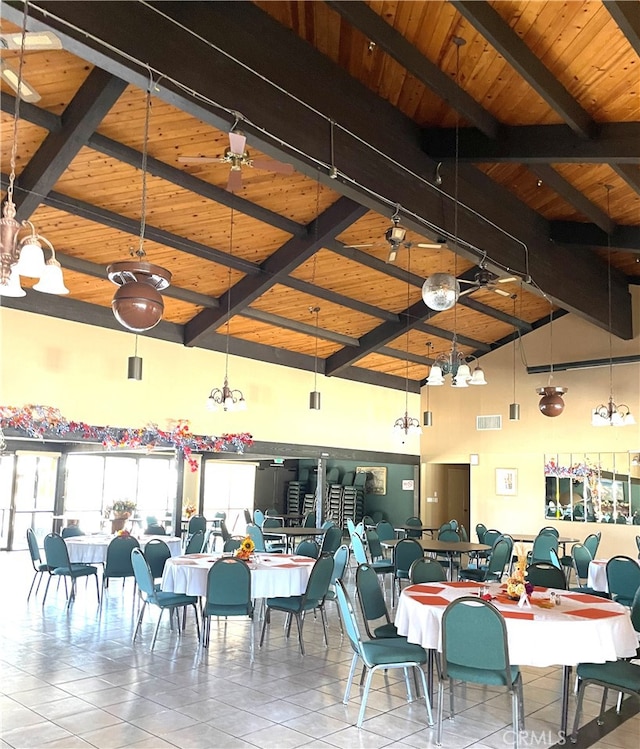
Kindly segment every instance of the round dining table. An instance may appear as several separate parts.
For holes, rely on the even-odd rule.
[[[310,574],[316,560],[310,557],[273,553],[271,554],[256,554],[254,559],[248,562],[251,572],[251,598],[286,597],[304,594]],[[195,596],[206,596],[207,578],[209,570],[221,554],[207,554],[201,553],[169,558],[165,564],[161,585],[161,590]]]
[[[603,559],[596,559],[589,562],[587,585],[592,590],[609,593],[606,571],[607,560]],[[637,561],[640,566],[640,558]]]
[[[633,656],[637,647],[637,635],[632,624],[628,608],[601,597],[561,590],[554,591],[559,595],[560,605],[551,605],[547,588],[535,588],[529,608],[520,608],[518,602],[507,599],[500,582],[488,585],[494,604],[505,618],[511,665],[542,667],[562,665],[563,669],[563,684],[560,729],[566,733],[571,667],[582,662],[600,663]],[[465,581],[407,586],[401,593],[394,622],[400,634],[406,636],[409,642],[420,644],[432,654],[442,650],[441,627],[442,616],[447,605],[456,598],[478,594],[484,584]]]
[[[105,564],[108,546],[115,536],[104,534],[97,534],[71,537],[64,539],[68,549],[70,563],[82,563]],[[163,541],[169,546],[172,556],[181,555],[182,547],[181,539],[176,537],[159,535],[143,535],[136,537],[140,543],[140,547],[143,551],[147,543],[153,539],[159,539]]]
[[[465,553],[487,551],[492,548],[490,545],[466,541],[448,541],[426,538],[415,539],[422,547],[424,551],[429,552],[444,554],[448,557],[449,575],[449,579],[453,579],[453,561],[455,556]],[[398,544],[401,539],[394,539],[382,541],[381,545],[392,548]]]

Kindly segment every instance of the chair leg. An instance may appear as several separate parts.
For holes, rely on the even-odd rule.
[[[198,639],[200,638],[200,627],[198,613],[197,605],[194,603],[195,604],[190,604],[193,606],[196,626]],[[185,608],[185,617],[186,615],[186,606]]]
[[[454,683],[453,679],[449,679],[449,689],[450,711],[450,715],[448,719],[453,720],[455,716],[454,707]]]
[[[572,743],[577,743],[577,738],[578,732],[580,719],[582,711],[583,702],[585,686],[585,681],[580,681],[578,692],[577,704],[576,711],[574,719],[574,724],[572,733],[570,737]]]
[[[328,647],[328,641],[327,622],[324,604],[320,606],[321,619],[323,625],[324,637],[325,647]]]
[[[161,608],[159,610],[159,614],[152,641],[150,648],[152,651],[155,645],[155,644],[159,629],[160,624],[164,610],[165,609]]]
[[[417,670],[419,673],[421,678],[423,691],[427,713],[429,726],[433,726],[434,723],[433,718],[431,704],[429,696],[426,678],[424,671],[418,664],[414,668],[414,674]]]
[[[439,679],[438,694],[438,700],[437,723],[436,746],[442,746],[442,732],[443,716],[444,694],[444,679]]]
[[[360,709],[357,722],[357,727],[361,729],[363,721],[371,683],[372,678],[375,667],[368,670],[367,677],[365,683],[364,691],[362,696]]]
[[[359,655],[355,651],[352,660],[348,678],[344,696],[343,699],[343,704],[347,704],[355,670],[356,665]]]
[[[270,624],[270,609],[267,605],[266,610],[264,615],[260,641],[259,648],[263,646],[264,637],[267,624]]]
[[[53,576],[54,575],[50,575],[46,586],[42,604],[43,608],[44,607],[48,592],[50,583]]]
[[[95,578],[96,586],[98,602],[99,606],[101,603],[101,599],[99,586],[98,577],[96,573]]]
[[[40,580],[42,576],[42,572],[36,572],[33,577],[31,585],[28,593],[27,600],[28,601],[32,592],[34,584],[39,574],[40,576]],[[37,595],[37,591],[36,589],[36,593]],[[39,588],[39,583],[38,586]]]
[[[148,602],[144,601],[143,602],[138,615],[132,639],[132,643],[134,642],[137,636],[141,626],[144,613],[147,603]]]
[[[597,720],[597,725],[602,725],[604,721],[603,721],[602,717],[606,709],[606,703],[608,695],[608,689],[604,687],[603,694],[601,704],[600,713]]]
[[[295,615],[298,631],[298,636],[301,653],[304,657],[305,653],[302,633],[302,629],[304,620],[303,616],[305,615],[299,613],[295,613]]]

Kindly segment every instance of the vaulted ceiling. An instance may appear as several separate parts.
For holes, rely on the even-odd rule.
[[[146,92],[152,79],[146,160],[145,258],[172,271],[162,322],[145,335],[222,351],[229,333],[229,352],[313,371],[316,353],[320,373],[390,386],[418,390],[436,354],[449,350],[454,334],[464,354],[480,356],[567,310],[627,340],[632,336],[629,284],[640,281],[640,15],[637,2],[517,0],[432,2],[29,2],[27,29],[55,31],[64,48],[24,53],[21,74],[41,97],[36,103],[20,102],[14,198],[20,219],[29,219],[55,247],[70,294],[63,298],[29,290],[23,299],[0,298],[4,306],[119,329],[109,306],[116,287],[106,279],[106,267],[140,248]],[[434,272],[447,272],[472,282],[481,264],[504,280],[495,290],[463,284],[464,294],[452,310],[434,312],[422,302],[421,285]],[[231,165],[222,161],[231,129],[244,133],[252,164],[243,164],[234,193],[227,189]],[[16,99],[2,81],[2,185],[8,182]],[[2,3],[3,32],[19,31],[24,20],[22,2]],[[385,236],[394,215],[408,232],[392,264]],[[1,57],[17,71],[20,52],[4,50]]]

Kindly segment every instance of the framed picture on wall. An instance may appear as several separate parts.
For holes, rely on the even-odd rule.
[[[496,495],[513,496],[517,495],[517,469],[505,468],[496,468]]]
[[[356,473],[363,473],[367,474],[365,485],[365,493],[369,494],[386,495],[387,469],[386,467],[375,466],[377,467],[356,467]]]

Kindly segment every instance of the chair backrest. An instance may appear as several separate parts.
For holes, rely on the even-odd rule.
[[[484,543],[484,536],[488,529],[487,529],[486,525],[482,524],[483,523],[478,523],[475,528],[476,533],[479,543]]]
[[[315,527],[316,521],[316,516],[315,512],[310,512],[306,514],[304,520],[303,527],[311,527],[311,528]]]
[[[531,555],[531,562],[550,562],[551,560],[549,550],[552,549],[557,553],[558,549],[558,538],[553,534],[544,533],[538,535],[535,539],[533,543]]]
[[[205,539],[205,534],[204,530],[198,530],[190,536],[187,542],[184,553],[186,554],[197,553],[201,553],[202,551]]]
[[[636,535],[635,538],[635,539],[639,554],[639,559],[640,557],[640,535]]]
[[[243,510],[245,519],[245,524],[249,524],[253,522],[253,519],[250,511],[246,508]]]
[[[636,560],[630,557],[623,555],[616,555],[608,560],[606,567],[606,573],[609,592],[614,600],[620,600],[630,606],[640,585],[640,566]]]
[[[265,512],[265,516],[280,516],[280,512],[277,508],[273,507],[269,507]]]
[[[284,523],[283,519],[281,517],[271,516],[266,516],[262,524],[262,529],[275,528],[279,528],[283,527]]]
[[[332,527],[336,526],[335,520],[331,519],[327,519],[322,523],[321,527],[323,530],[327,530]]]
[[[187,532],[189,536],[195,533],[200,530],[202,530],[204,536],[206,529],[207,521],[204,515],[193,515],[189,520]]]
[[[312,539],[303,539],[295,548],[295,555],[305,556],[316,559],[320,556],[320,548],[317,542]]]
[[[548,533],[555,536],[557,538],[559,538],[559,532],[557,528],[551,526],[547,526],[545,527],[544,527],[540,530],[538,535]]]
[[[451,525],[450,522],[447,521],[440,526],[438,530],[438,535],[443,532],[449,530],[454,530]]]
[[[131,552],[131,563],[133,568],[135,580],[140,592],[145,600],[151,603],[156,603],[157,599],[154,581],[151,571],[143,553],[140,548],[134,548]]]
[[[422,525],[422,521],[420,517],[414,516],[410,516],[405,520],[405,525],[421,527]],[[406,538],[422,538],[422,530],[406,530]]]
[[[229,553],[230,552],[235,552],[241,546],[242,540],[239,538],[233,537],[229,537],[224,543],[223,548],[223,552]]]
[[[424,553],[423,548],[416,539],[406,538],[400,540],[394,548],[393,559],[394,568],[396,576],[400,573],[408,579],[410,566],[415,560],[423,557]]]
[[[44,541],[44,548],[46,563],[53,568],[70,568],[70,564],[67,546],[63,538],[59,534],[50,533],[45,536]]]
[[[167,543],[160,539],[151,539],[146,544],[143,552],[154,580],[162,577],[166,561],[171,557],[171,551]]]
[[[511,561],[513,544],[508,539],[504,538],[497,541],[492,550],[488,564],[485,579],[496,576],[497,581],[501,579],[507,566]]]
[[[460,537],[457,531],[450,528],[439,532],[438,536],[438,540],[450,542],[460,542]]]
[[[231,534],[228,529],[226,523],[226,519],[221,519],[219,524],[220,532],[221,537],[224,544],[230,537],[231,539]]]
[[[316,602],[320,604],[326,596],[332,579],[334,561],[332,555],[324,555],[317,559],[312,568],[304,595],[305,602]]]
[[[369,550],[371,560],[381,559],[384,556],[380,540],[376,531],[372,529],[366,530],[366,540]]]
[[[66,527],[62,529],[61,534],[62,538],[69,538],[83,536],[86,534],[80,529],[80,527],[76,525],[72,525]]]
[[[147,525],[144,531],[144,535],[166,535],[166,531],[163,525],[157,524],[151,524]]]
[[[471,677],[473,671],[479,676],[485,675],[489,678],[499,678],[500,682],[511,688],[512,683],[506,627],[502,615],[491,603],[475,597],[463,597],[455,600],[448,605],[443,614],[441,627],[442,637],[442,668],[444,677],[448,679],[448,669],[453,665],[466,667]]]
[[[587,536],[584,541],[584,545],[589,551],[594,560],[599,546],[601,536],[601,532],[596,533],[592,533]]]
[[[362,519],[362,521],[365,526],[365,528],[369,526],[374,526],[375,524],[372,517],[369,515],[364,515]]]
[[[355,532],[363,541],[365,538],[365,528],[364,523],[361,521],[355,524]]]
[[[331,585],[335,585],[337,580],[341,580],[346,570],[349,558],[349,549],[347,545],[343,544],[337,549],[333,555],[334,564],[331,581]]]
[[[31,528],[27,528],[26,533],[27,541],[31,559],[34,570],[38,571],[37,566],[41,563],[41,559],[40,552],[37,539],[35,533]]]
[[[579,585],[585,584],[588,578],[588,571],[589,565],[592,560],[592,556],[588,548],[584,545],[580,543],[574,543],[571,549],[571,556],[573,565]]]
[[[253,514],[253,523],[259,527],[262,527],[265,517],[264,513],[261,509],[255,508]]]
[[[133,569],[131,561],[131,553],[134,548],[139,548],[140,544],[136,538],[131,536],[117,536],[112,539],[107,548],[104,576],[109,577],[128,577],[133,576]]]
[[[253,609],[251,594],[251,574],[250,569],[245,561],[234,557],[225,557],[217,560],[210,569],[207,576],[206,600],[203,613],[225,616],[234,615],[252,615]]]
[[[558,553],[555,549],[551,548],[549,551],[549,561],[555,566],[559,569],[562,569],[562,564],[559,558]]]
[[[352,605],[351,601],[346,591],[343,581],[338,580],[335,587],[337,603],[344,630],[348,637],[352,648],[356,653],[361,654],[360,641],[361,639],[357,620]]]
[[[378,535],[379,540],[382,541],[393,540],[395,537],[395,531],[393,525],[388,521],[383,520],[379,522],[376,526],[376,531]]]
[[[490,529],[484,531],[483,539],[481,543],[491,546],[503,535],[499,530],[495,529]]]
[[[631,612],[630,617],[634,628],[636,632],[640,635],[640,587],[639,587],[634,597],[631,608]]]
[[[351,537],[355,532],[355,525],[352,519],[351,518],[347,518],[346,523],[348,532]]]
[[[254,543],[256,553],[257,552],[266,552],[266,548],[265,544],[264,535],[261,528],[254,524],[248,524],[246,529],[247,535],[249,535]]]
[[[375,638],[369,626],[369,622],[374,622],[383,618],[387,624],[391,622],[384,596],[379,580],[378,576],[374,568],[367,564],[358,565],[356,572],[356,591],[367,633],[370,638]]]
[[[325,553],[334,554],[340,546],[342,542],[342,529],[334,524],[326,530],[321,547],[321,553]]]
[[[411,584],[437,582],[445,582],[447,578],[446,572],[442,565],[436,560],[428,557],[423,557],[413,561],[409,570],[409,579]]]
[[[468,539],[468,534],[464,525],[459,524],[457,528],[457,531],[460,537],[461,541],[466,542],[470,539]]]
[[[449,522],[450,527],[454,530],[458,530],[458,525],[459,527],[458,521],[455,519],[451,519]]]
[[[368,563],[368,561],[363,541],[358,534],[354,532],[351,537],[351,543],[354,556],[357,563],[358,564]]]
[[[564,572],[550,562],[534,562],[526,568],[526,580],[535,586],[560,589],[562,590],[567,588],[566,578]]]

